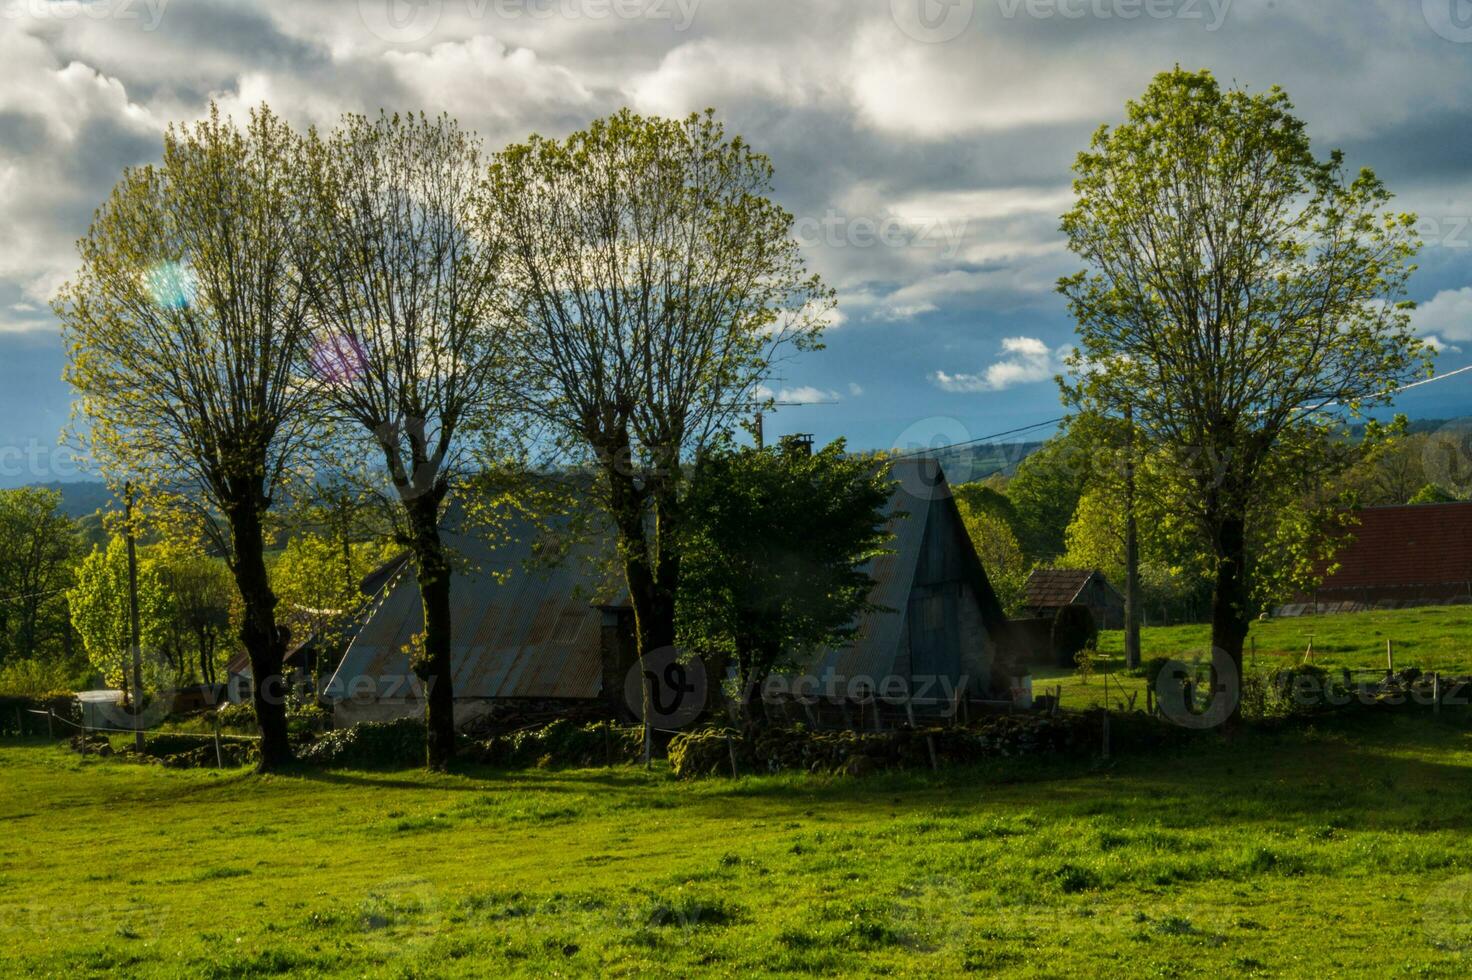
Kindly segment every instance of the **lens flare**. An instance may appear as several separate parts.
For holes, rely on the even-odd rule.
[[[154,302],[165,309],[180,310],[190,307],[194,302],[197,289],[197,279],[192,269],[184,262],[168,261],[154,265],[144,275],[144,284]]]

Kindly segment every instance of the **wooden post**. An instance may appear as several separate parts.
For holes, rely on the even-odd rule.
[[[736,755],[734,748],[734,743],[729,731],[725,735],[733,778],[737,778],[739,774]]]
[[[1107,707],[1103,717],[1102,736],[1102,758],[1106,760],[1110,759],[1110,716]]]
[[[131,481],[125,484],[125,523],[129,592],[130,640],[132,651],[133,717],[135,736],[135,750],[141,757],[145,751],[145,740],[142,728],[142,706],[143,694],[138,579],[135,535],[132,523],[133,501]]]
[[[48,738],[54,740],[54,709],[48,705],[47,713],[48,723]]]
[[[217,713],[212,713],[213,733],[214,746],[217,759],[217,769],[223,769],[223,763],[220,733],[220,727]]]
[[[1394,663],[1393,640],[1387,637],[1386,642],[1387,676],[1394,676]]]

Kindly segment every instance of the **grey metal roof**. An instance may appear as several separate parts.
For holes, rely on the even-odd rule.
[[[445,541],[460,557],[451,580],[453,687],[458,698],[594,698],[601,692],[601,612],[596,604],[614,598],[605,565],[598,565],[591,541],[552,566],[533,559],[538,530],[521,524],[509,532],[510,539],[490,542],[472,533],[445,534]],[[357,690],[359,696],[402,697],[411,671],[405,647],[423,627],[422,609],[412,567],[407,567],[388,587],[382,600],[353,641],[325,693],[338,700]]]
[[[457,573],[452,579],[452,642],[454,694],[459,698],[595,698],[601,693],[601,612],[594,603],[623,598],[622,591],[593,560],[599,547],[612,554],[612,539],[592,543],[554,566],[526,567],[537,534],[526,527],[511,542],[492,545],[471,535],[446,535],[447,541],[481,570],[473,575]],[[938,508],[955,506],[938,462],[927,459],[899,459],[889,465],[897,486],[888,508],[892,538],[888,553],[873,560],[866,569],[876,582],[870,598],[881,609],[861,616],[849,645],[817,654],[809,669],[821,673],[830,668],[839,676],[884,676],[891,672],[906,626],[905,611],[924,548],[927,530]],[[354,677],[372,678],[372,685],[359,680],[359,696],[375,691],[379,697],[401,697],[410,671],[404,647],[422,627],[422,614],[411,568],[390,584],[381,603],[353,642],[326,691],[329,698],[344,698]],[[990,629],[1006,621],[970,544],[963,544],[964,558],[983,604],[983,617]]]

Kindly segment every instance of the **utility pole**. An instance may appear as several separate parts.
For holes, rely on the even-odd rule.
[[[754,437],[755,435],[756,448],[759,450],[764,448],[764,434],[763,430],[764,414],[759,408],[755,414]]]
[[[1135,496],[1135,436],[1132,407],[1127,405],[1125,409],[1126,433],[1125,478],[1125,507],[1126,511],[1125,548],[1126,579],[1125,586],[1125,635],[1124,639],[1126,667],[1137,668],[1141,661],[1139,611],[1139,562]]]
[[[133,492],[130,480],[125,485],[125,536],[127,552],[129,591],[130,638],[132,659],[133,715],[135,738],[135,748],[140,756],[145,752],[145,741],[141,723],[143,693],[140,625],[136,549],[133,521]]]

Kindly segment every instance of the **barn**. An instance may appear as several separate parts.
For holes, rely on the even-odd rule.
[[[1369,507],[1358,511],[1358,525],[1352,531],[1352,539],[1334,556],[1332,570],[1314,591],[1276,609],[1276,615],[1285,616],[1472,602],[1472,502],[1444,503]]]
[[[1028,617],[1051,619],[1062,608],[1069,605],[1084,605],[1090,609],[1099,629],[1122,629],[1124,612],[1124,598],[1100,571],[1084,569],[1038,568],[1033,571],[1025,586],[1022,608]]]
[[[449,533],[446,540],[462,556],[465,569],[452,580],[452,651],[458,723],[463,725],[501,705],[554,708],[599,705],[612,712],[622,711],[623,678],[634,660],[631,611],[611,569],[612,540],[594,539],[552,565],[535,558],[536,531],[524,526],[493,542],[463,533]],[[924,704],[963,687],[978,698],[1011,680],[993,678],[1008,623],[962,524],[939,463],[911,458],[891,464],[897,485],[889,506],[893,539],[890,552],[872,562],[873,603],[883,610],[863,614],[848,645],[811,654],[805,677],[840,700],[885,683]],[[412,569],[406,566],[378,584],[378,598],[324,692],[340,725],[421,714],[423,693],[410,668],[405,648],[423,625]]]

